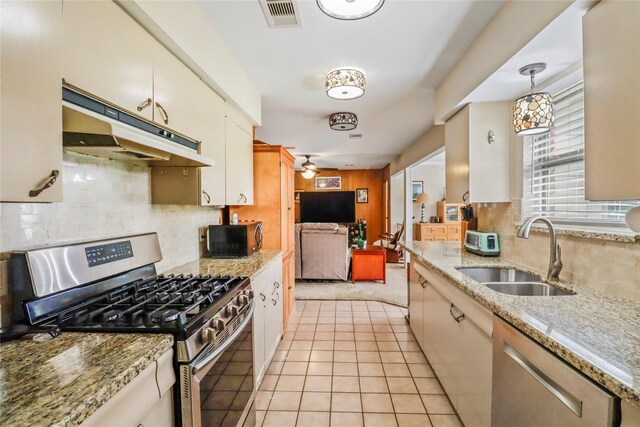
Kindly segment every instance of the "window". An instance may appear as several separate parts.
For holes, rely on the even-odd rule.
[[[547,216],[555,222],[573,225],[598,226],[618,226],[625,227],[624,218],[625,213],[629,208],[638,205],[638,201],[624,201],[590,202],[585,200],[584,183],[584,136],[583,83],[579,82],[554,96],[555,110],[555,126],[550,132],[525,138],[524,166],[525,172],[523,211],[526,216]]]

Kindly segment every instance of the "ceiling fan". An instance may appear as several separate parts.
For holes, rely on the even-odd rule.
[[[320,174],[321,170],[317,166],[315,163],[311,162],[310,158],[313,156],[309,155],[304,155],[306,161],[302,163],[302,175],[305,179],[309,179],[313,178],[316,174]],[[323,168],[323,170],[337,170],[337,168]]]

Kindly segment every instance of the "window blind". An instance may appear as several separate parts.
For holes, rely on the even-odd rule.
[[[547,216],[555,222],[580,225],[605,226],[624,226],[624,214],[629,208],[636,206],[639,202],[629,201],[589,202],[585,200],[584,159],[584,92],[583,83],[579,82],[554,96],[555,112],[555,124],[550,132],[525,138],[524,166],[525,170],[525,196],[523,202],[523,210],[527,216]]]

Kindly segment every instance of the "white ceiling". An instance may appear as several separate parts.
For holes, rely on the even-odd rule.
[[[298,1],[302,24],[300,28],[270,29],[258,1],[200,1],[201,7],[262,94],[262,126],[257,129],[257,138],[272,144],[297,147],[292,152],[297,156],[313,154],[312,160],[320,167],[357,168],[381,168],[434,124],[434,89],[505,1],[408,1],[388,0],[375,15],[358,21],[343,21],[330,18],[319,10],[314,0]],[[341,66],[355,66],[365,71],[367,82],[365,96],[349,101],[332,100],[324,94],[324,76],[329,70]],[[329,130],[328,115],[339,110],[358,114],[359,127],[350,133],[363,133],[361,140],[349,139],[349,133]],[[297,158],[297,168],[304,159]]]

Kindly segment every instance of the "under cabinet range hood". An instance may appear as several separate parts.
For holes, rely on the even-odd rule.
[[[214,161],[198,154],[199,142],[137,117],[112,105],[103,102],[85,94],[63,87],[63,149],[96,156],[148,164],[152,166],[166,166],[199,167],[214,166]]]

